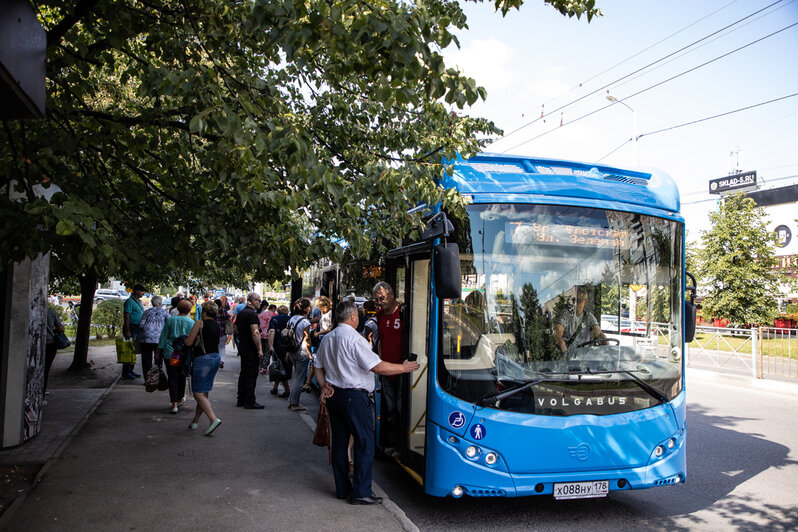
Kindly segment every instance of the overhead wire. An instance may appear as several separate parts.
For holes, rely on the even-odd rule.
[[[543,103],[541,107],[543,109],[547,105],[565,96],[609,72],[626,63],[638,56],[674,37],[680,33],[703,21],[735,3],[737,0],[732,1],[702,17],[661,39],[642,49],[623,60],[607,68],[587,79],[579,83],[575,86],[556,96]]]
[[[695,120],[680,124],[641,134],[637,136],[637,139],[659,133],[702,122],[725,116],[765,105],[798,96],[798,92],[755,104],[747,106],[730,111]]]
[[[679,53],[695,45],[764,11],[780,3],[785,0],[776,0],[776,1],[758,10],[699,39],[644,66],[639,68],[576,99],[553,110],[548,113],[544,113],[539,117],[519,127],[497,140],[496,142],[504,139],[549,116],[591,96],[630,77]],[[512,149],[518,146],[514,146]]]
[[[708,65],[746,48],[798,25],[798,21],[785,27],[714,58],[666,79],[649,86],[623,98],[619,98],[611,103],[580,116],[567,122],[563,122],[561,126],[572,124],[590,116],[619,103],[632,98],[641,94]],[[560,128],[554,128],[499,152],[504,154],[508,151],[519,147],[558,130]]]
[[[598,163],[621,148],[630,142],[641,138],[645,136],[650,136],[659,133],[687,126],[725,116],[758,107],[793,97],[798,96],[798,92],[792,94],[751,105],[725,112],[684,123],[653,131],[639,134],[635,137],[628,139],[612,150],[594,162]]]
[[[651,73],[665,66],[690,54],[695,52],[719,39],[724,38],[737,31],[738,31],[764,17],[771,15],[777,11],[786,7],[797,1],[795,0],[790,0],[787,4],[782,5],[768,13],[763,13],[759,16],[750,20],[743,24],[724,33],[716,35],[715,38],[708,40],[700,45],[685,51],[671,58],[670,59],[632,77],[616,84],[614,89],[617,89]]]
[[[784,176],[776,178],[771,178],[767,180],[767,184],[772,184],[776,182],[792,179],[798,178],[798,174],[794,174],[792,175]],[[720,199],[716,197],[712,197],[688,202],[682,202],[681,205],[691,205]],[[705,189],[701,191],[695,191],[687,193],[681,194],[681,196],[693,195],[701,193],[702,194],[709,194]],[[763,180],[764,183],[764,177]]]

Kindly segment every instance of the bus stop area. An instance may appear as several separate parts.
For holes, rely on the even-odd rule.
[[[358,506],[336,499],[327,449],[312,445],[318,399],[316,394],[302,394],[302,403],[309,407],[307,414],[288,411],[286,400],[269,394],[272,385],[264,375],[258,381],[257,398],[266,408],[260,411],[235,408],[239,358],[228,351],[224,368],[218,372],[210,399],[223,424],[210,436],[202,435],[209,422],[203,415],[198,430],[188,430],[196,402],[190,397],[177,414],[171,414],[168,392],[146,393],[142,378],[131,381],[116,380],[119,371],[113,346],[90,348],[89,359],[94,361],[94,379],[68,375],[71,353],[59,353],[52,368],[41,433],[20,446],[0,451],[0,470],[3,475],[1,530],[22,530],[258,530],[415,530],[414,526],[386,496],[383,505]],[[375,494],[385,497],[385,493],[374,483]]]

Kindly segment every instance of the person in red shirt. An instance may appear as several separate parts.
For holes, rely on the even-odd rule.
[[[373,290],[374,300],[380,308],[375,316],[378,324],[378,353],[382,361],[399,364],[403,361],[403,326],[402,305],[396,300],[393,288],[387,282],[381,281],[374,286]],[[393,455],[397,452],[396,447],[399,443],[401,431],[401,376],[381,376],[382,388],[382,398],[385,403],[384,412],[386,416],[386,445],[384,452],[389,455]]]

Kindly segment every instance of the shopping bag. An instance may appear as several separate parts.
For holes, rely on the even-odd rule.
[[[157,365],[153,365],[147,373],[145,379],[145,388],[147,392],[152,392],[159,390],[168,389],[168,381],[165,388],[161,388],[161,382],[167,380],[166,376],[161,368]]]
[[[125,364],[136,364],[136,355],[133,342],[132,340],[128,340],[121,338],[117,338],[115,341],[117,357],[117,362]]]

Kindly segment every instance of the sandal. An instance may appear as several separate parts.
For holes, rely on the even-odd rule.
[[[310,392],[311,390],[311,385],[307,383],[303,385],[302,390],[305,392]]]

